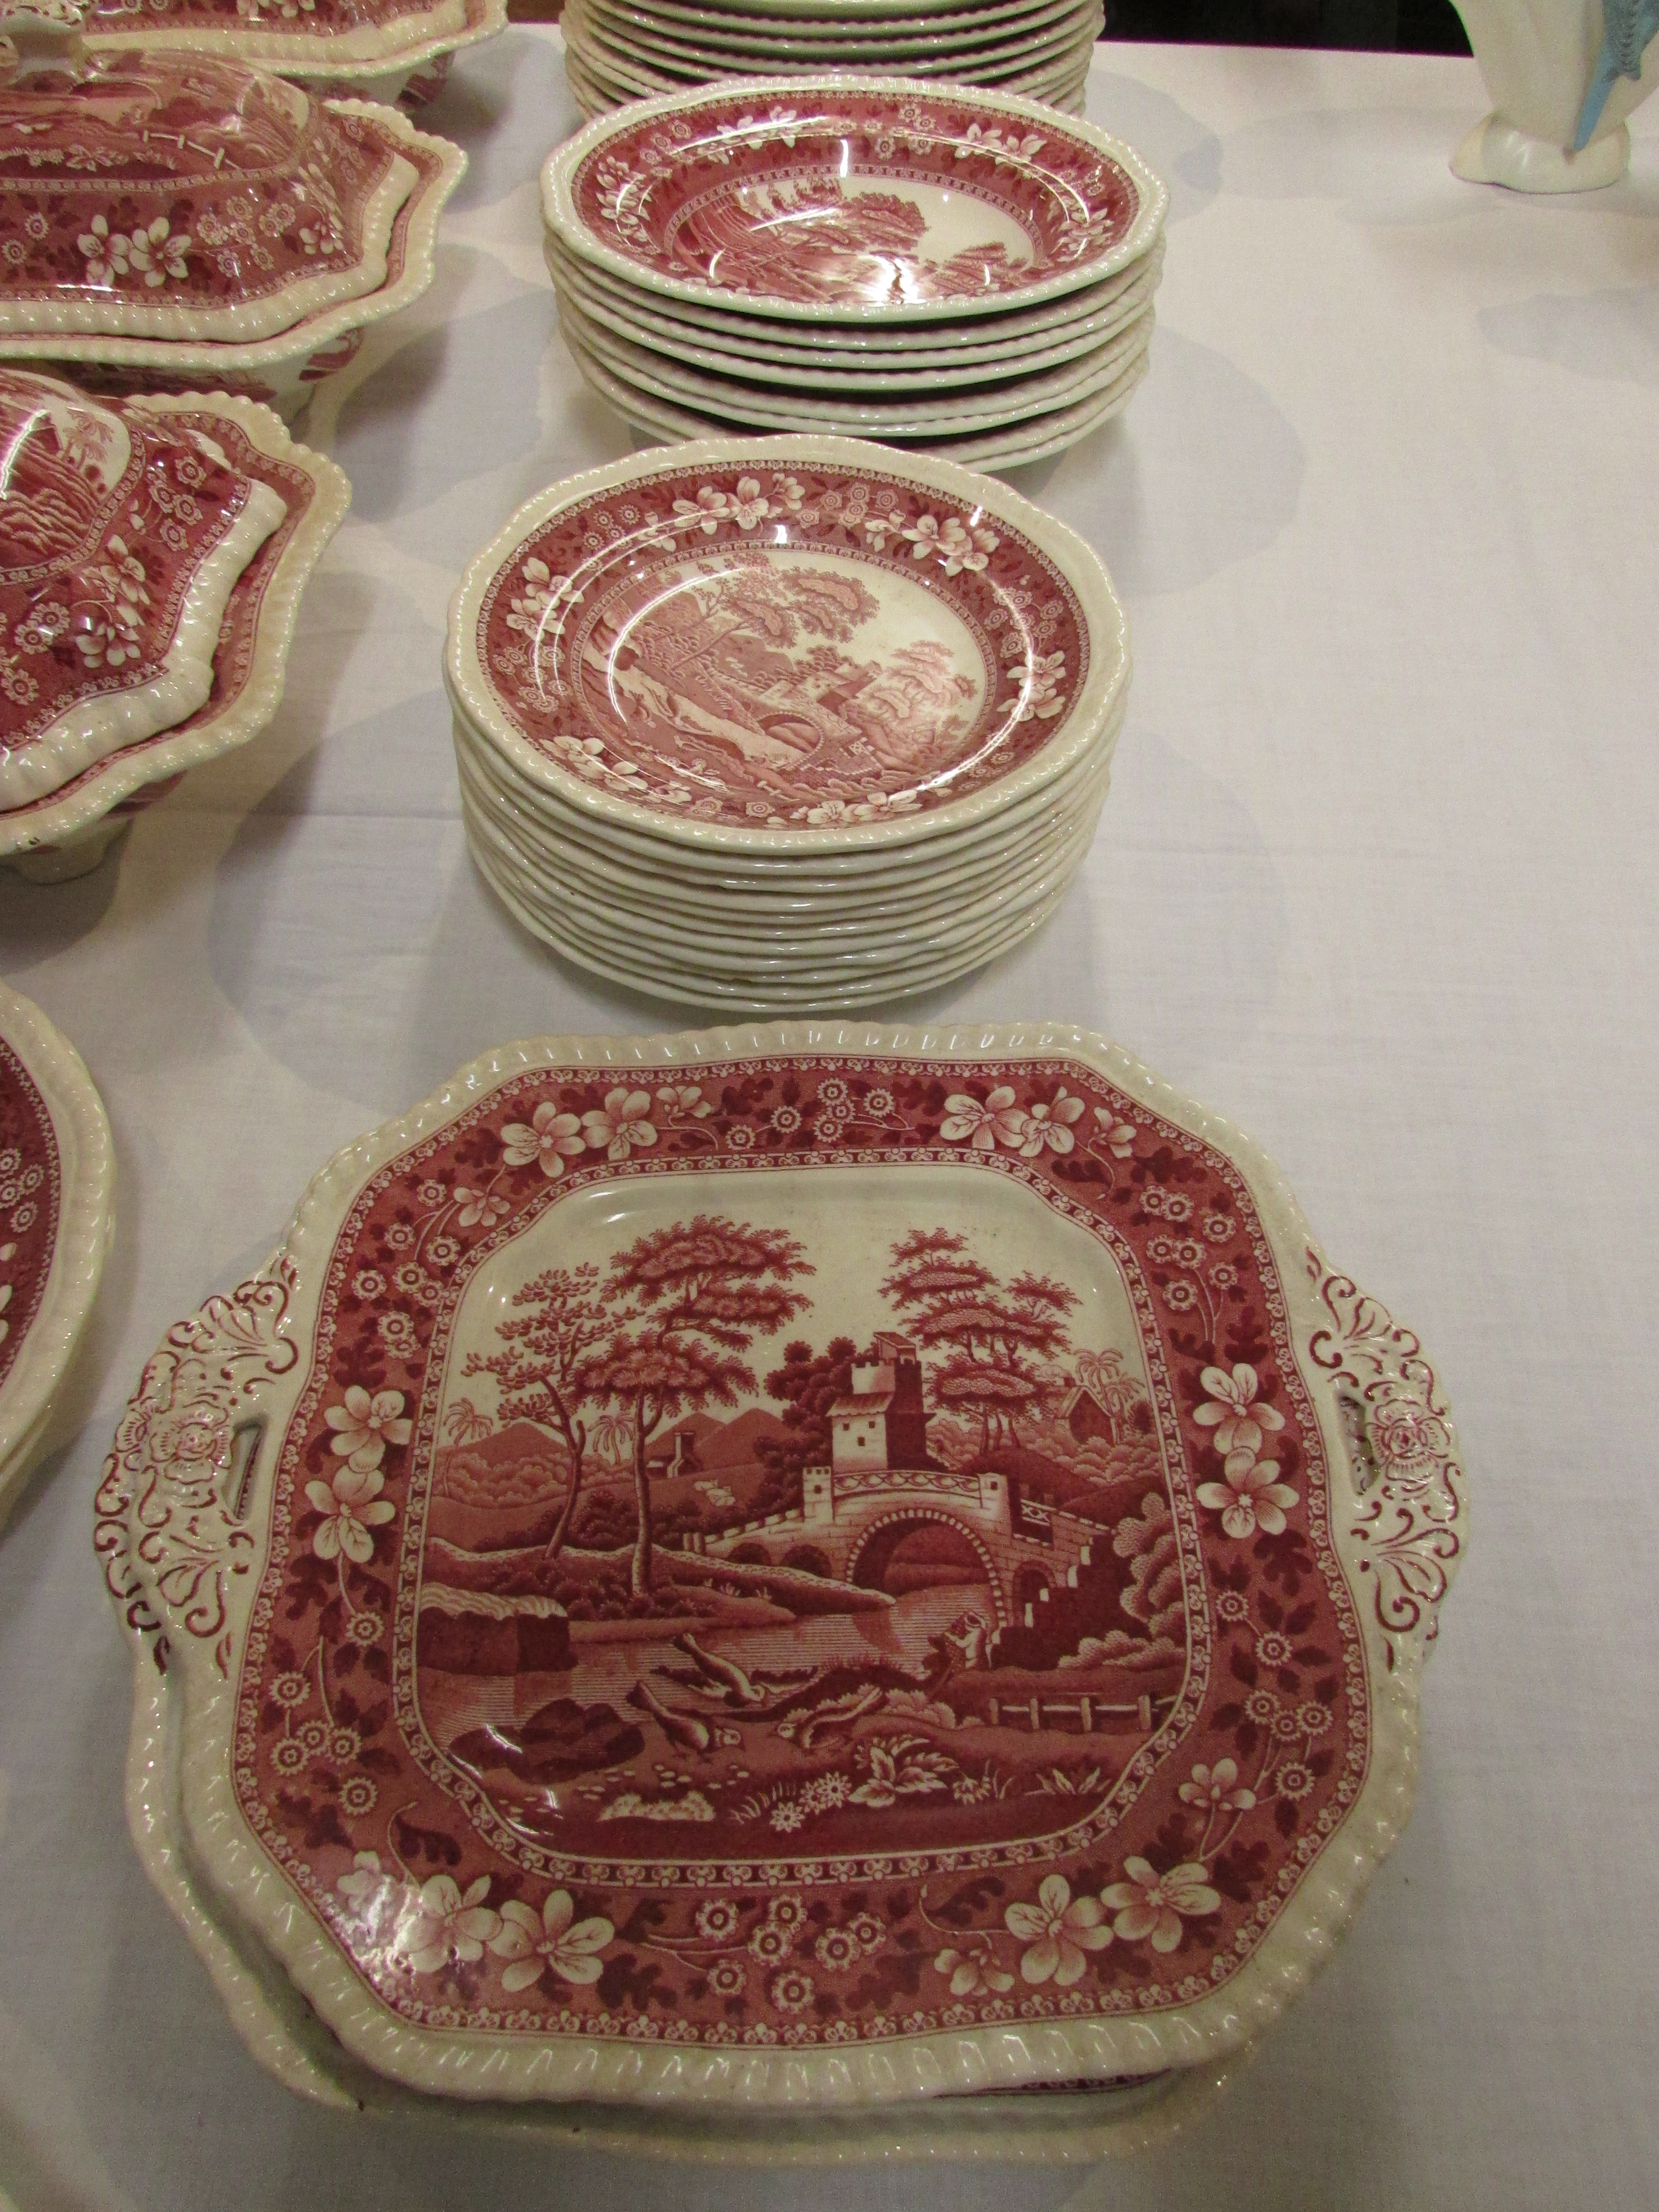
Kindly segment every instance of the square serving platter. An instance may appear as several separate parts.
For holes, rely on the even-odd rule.
[[[217,1910],[281,1966],[356,2063],[407,2090],[450,2097],[810,2112],[1215,2065],[1272,2021],[1328,1951],[1410,1808],[1422,1653],[1463,1542],[1463,1485],[1448,1412],[1418,1340],[1322,1260],[1279,1175],[1253,1146],[1117,1049],[1070,1029],[931,1033],[804,1025],[650,1040],[544,1040],[495,1053],[323,1171],[267,1270],[168,1334],[123,1419],[99,1500],[99,1539],[118,1604],[154,1621],[179,1702],[182,1838]]]

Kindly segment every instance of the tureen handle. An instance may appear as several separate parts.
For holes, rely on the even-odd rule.
[[[14,83],[38,72],[75,72],[83,59],[82,32],[85,11],[78,0],[27,0],[27,4],[6,7],[0,2],[0,78]]]
[[[1311,1356],[1332,1377],[1344,1419],[1352,1488],[1346,1507],[1349,1532],[1362,1545],[1361,1571],[1372,1578],[1374,1613],[1386,1639],[1390,1668],[1407,1661],[1419,1665],[1437,1632],[1438,1610],[1467,1545],[1467,1483],[1449,1406],[1419,1338],[1310,1248],[1307,1268],[1326,1320],[1312,1334]],[[1334,1516],[1345,1503],[1333,1492]]]
[[[228,1675],[239,1585],[250,1577],[258,1557],[252,1498],[256,1478],[266,1474],[271,1408],[263,1401],[270,1384],[293,1373],[297,1349],[283,1326],[295,1279],[292,1261],[280,1254],[265,1270],[175,1326],[149,1363],[116,1432],[96,1499],[94,1542],[112,1596],[134,1638],[152,1644],[159,1665],[166,1666],[170,1647],[210,1650],[217,1672]]]

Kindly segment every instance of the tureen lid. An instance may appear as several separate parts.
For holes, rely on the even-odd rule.
[[[1214,2061],[1273,2020],[1341,1929],[1411,1805],[1420,1661],[1463,1541],[1463,1482],[1444,1397],[1416,1339],[1322,1260],[1279,1176],[1254,1146],[1114,1048],[1073,1029],[926,1032],[802,1025],[655,1039],[545,1040],[503,1048],[324,1170],[267,1270],[169,1333],[122,1420],[100,1497],[100,1539],[122,1603],[153,1609],[182,1701],[182,1826],[201,1878],[269,1947],[352,2057],[407,2086],[455,2095],[817,2106],[1152,2072]]]
[[[208,700],[222,616],[234,585],[288,511],[280,493],[238,468],[208,434],[137,408],[99,404],[52,377],[0,368],[0,435],[7,461],[0,493],[0,806],[15,807],[56,789],[106,755],[185,720]]]
[[[342,109],[313,99],[297,86],[236,62],[143,52],[48,67],[33,16],[0,16],[25,40],[19,66],[0,87],[0,331],[116,335],[185,341],[246,342],[271,336],[384,283],[391,226],[416,179],[397,140],[374,112]]]
[[[279,4],[279,0],[94,0],[88,10],[88,42],[100,52],[136,48],[202,55],[232,55],[253,63],[304,74],[354,76],[401,64],[416,64],[497,33],[507,22],[506,0],[309,0],[309,5]]]

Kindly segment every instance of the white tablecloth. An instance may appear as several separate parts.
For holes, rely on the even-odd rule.
[[[1141,147],[1174,193],[1152,374],[1122,422],[1022,483],[1103,550],[1129,604],[1137,671],[1115,789],[1082,879],[1032,947],[914,1013],[1073,1018],[1111,1033],[1262,1139],[1283,1164],[1331,1255],[1422,1332],[1460,1414],[1474,1498],[1474,1542],[1427,1680],[1419,1806],[1345,1948],[1226,2097],[1176,2145],[1101,2173],[965,2169],[790,2179],[672,2171],[317,2112],[258,2070],[130,1849],[121,1809],[130,1667],[90,1552],[91,1498],[117,1413],[166,1326],[264,1258],[314,1168],[483,1048],[523,1033],[679,1027],[681,1016],[562,970],[505,917],[466,858],[439,665],[446,604],[463,562],[528,494],[630,443],[563,354],[540,260],[535,169],[574,122],[554,34],[519,30],[464,61],[429,119],[471,152],[430,293],[316,402],[306,434],[348,469],[355,508],[304,604],[285,703],[272,728],[141,819],[118,866],[56,890],[0,884],[0,968],[79,1044],[109,1106],[120,1162],[117,1232],[84,1379],[85,1426],[34,1483],[0,1545],[0,2172],[20,2203],[179,2212],[568,2206],[936,2208],[1649,2206],[1659,2200],[1656,1704],[1655,1310],[1659,1309],[1654,699],[1659,693],[1652,518],[1659,509],[1659,142],[1641,116],[1632,178],[1579,202],[1533,203],[1455,182],[1446,156],[1484,102],[1468,63],[1290,52],[1102,48],[1088,112]]]

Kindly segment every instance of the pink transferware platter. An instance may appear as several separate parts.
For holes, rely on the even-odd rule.
[[[550,155],[543,175],[544,220],[568,251],[636,289],[772,319],[865,322],[952,320],[1048,301],[1110,276],[1150,251],[1162,227],[1168,194],[1133,149],[1087,124],[1007,94],[908,80],[833,76],[749,79],[646,100],[595,119]]]
[[[56,1403],[95,1302],[112,1224],[113,1156],[108,1125],[100,1100],[77,1053],[31,1001],[0,985],[0,1517],[9,1510],[49,1434]]]
[[[393,109],[352,100],[321,100],[280,78],[233,61],[148,52],[88,61],[70,9],[60,22],[20,11],[0,19],[19,53],[0,98],[0,358],[70,368],[78,381],[120,391],[216,385],[295,410],[316,380],[352,358],[366,326],[414,300],[430,281],[437,213],[465,167],[460,149],[416,131]]]
[[[300,591],[346,510],[350,489],[335,465],[295,444],[268,409],[218,395],[101,404],[55,379],[0,367],[0,417],[11,460],[0,509],[0,856],[38,879],[55,880],[94,866],[136,808],[169,788],[182,771],[247,740],[269,720],[278,702]]]
[[[1253,1146],[1115,1048],[1070,1028],[930,1032],[804,1025],[656,1039],[548,1040],[503,1048],[323,1171],[265,1270],[168,1333],[121,1421],[97,1500],[97,1546],[140,1673],[129,1797],[146,1855],[261,2057],[319,2095],[376,2076],[398,2097],[618,2107],[636,2145],[655,2123],[819,2118],[1073,2083],[1190,2094],[1279,2014],[1327,1954],[1410,1812],[1421,1662],[1465,1540],[1464,1484],[1444,1396],[1416,1338],[1323,1259],[1278,1172]]]

